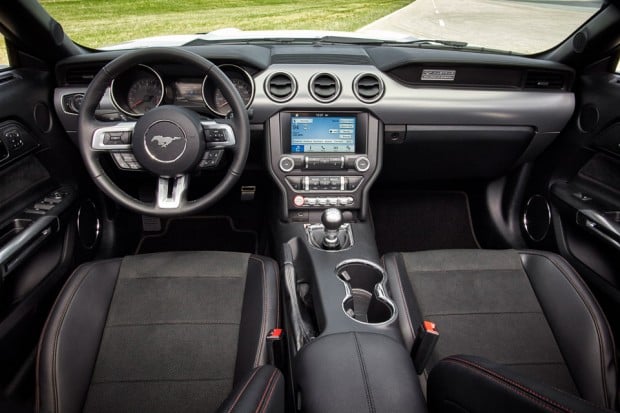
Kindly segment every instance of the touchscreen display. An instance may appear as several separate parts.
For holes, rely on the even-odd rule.
[[[291,152],[294,153],[355,153],[356,122],[357,118],[354,116],[346,116],[323,114],[318,114],[311,116],[291,115]]]

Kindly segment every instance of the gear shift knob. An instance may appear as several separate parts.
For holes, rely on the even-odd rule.
[[[321,221],[326,231],[334,231],[339,229],[343,222],[343,217],[342,213],[339,209],[335,208],[330,208],[325,210],[322,214]]]
[[[339,249],[340,245],[339,234],[339,230],[343,222],[343,217],[341,211],[335,208],[329,208],[322,213],[321,220],[324,227],[323,247],[327,249]]]

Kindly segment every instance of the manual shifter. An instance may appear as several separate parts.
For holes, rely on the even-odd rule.
[[[340,248],[339,230],[343,222],[343,216],[340,210],[336,208],[329,208],[322,213],[321,217],[321,221],[324,227],[324,235],[322,243],[323,247],[331,250]]]

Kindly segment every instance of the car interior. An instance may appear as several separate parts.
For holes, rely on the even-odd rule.
[[[11,64],[0,70],[0,409],[4,412],[532,412],[599,412],[620,410],[616,341],[620,330],[620,25],[620,2],[610,1],[555,48],[529,56],[482,49],[462,50],[459,45],[410,45],[332,38],[315,41],[210,42],[197,40],[186,45],[97,50],[76,44],[36,0],[0,2],[0,25]]]

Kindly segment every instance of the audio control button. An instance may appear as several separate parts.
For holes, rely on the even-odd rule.
[[[293,170],[295,166],[295,162],[294,161],[291,157],[285,156],[280,159],[279,164],[280,169],[284,172],[289,172]]]
[[[357,171],[361,172],[365,172],[369,170],[370,166],[370,162],[368,158],[364,156],[360,157],[355,160],[355,167]]]

